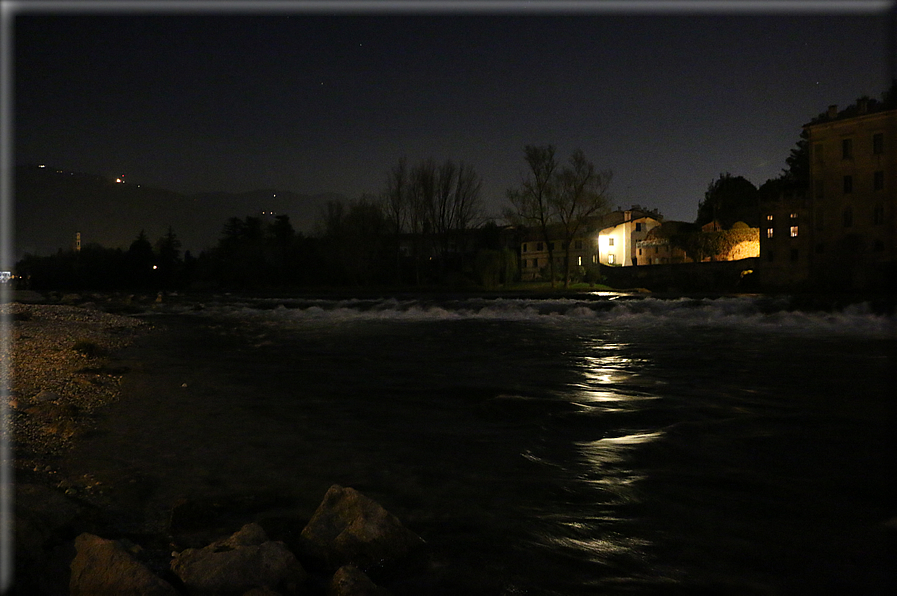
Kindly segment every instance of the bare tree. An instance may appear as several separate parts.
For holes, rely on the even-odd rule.
[[[549,269],[552,288],[555,288],[555,277],[553,248],[549,233],[549,226],[553,221],[555,203],[552,198],[555,192],[557,163],[555,156],[555,149],[554,145],[538,146],[526,145],[525,150],[525,159],[530,169],[519,188],[508,189],[507,196],[514,209],[508,213],[509,218],[518,221],[528,227],[534,227],[540,230],[542,237],[548,248],[549,258]]]
[[[587,160],[581,149],[577,149],[572,154],[568,165],[555,175],[555,190],[548,198],[561,225],[563,246],[565,253],[565,266],[564,287],[568,289],[571,276],[572,261],[570,253],[574,239],[585,226],[589,219],[606,211],[608,207],[607,192],[612,175],[610,171],[597,172],[593,163]]]
[[[406,228],[409,215],[409,176],[406,158],[403,156],[387,175],[386,186],[382,197],[384,217],[390,232],[393,236],[395,264],[395,278],[397,282],[402,280],[401,269],[401,237]]]
[[[480,193],[482,182],[472,167],[462,162],[458,165],[450,159],[438,166],[432,159],[424,160],[409,169],[403,157],[389,173],[383,196],[384,209],[392,231],[396,234],[398,251],[398,236],[403,232],[409,232],[411,236],[416,278],[420,284],[422,263],[429,250],[435,251],[440,258],[440,265],[444,270],[446,258],[450,251],[452,241],[461,236],[464,231],[480,222],[483,216],[483,208]],[[396,258],[398,274],[399,252]]]
[[[461,162],[458,169],[453,198],[454,212],[454,229],[461,232],[481,224],[484,218],[484,211],[480,193],[482,185],[482,179],[478,176],[473,168]]]
[[[438,242],[438,246],[443,262],[448,254],[453,240],[461,240],[464,231],[478,221],[482,216],[482,206],[480,195],[481,181],[473,169],[462,162],[457,167],[453,161],[447,160],[437,169],[436,190],[433,204],[429,210],[432,230]]]
[[[432,160],[426,160],[412,168],[410,175],[409,198],[409,229],[412,239],[412,246],[416,281],[419,285],[422,280],[422,263],[430,243],[433,231],[432,226],[432,214],[436,191],[437,179],[437,170],[435,164]]]

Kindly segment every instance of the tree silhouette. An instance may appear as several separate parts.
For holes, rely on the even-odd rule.
[[[156,243],[156,250],[158,267],[157,271],[160,285],[164,288],[169,289],[176,285],[176,279],[180,271],[180,251],[181,243],[170,225],[167,232]]]
[[[555,176],[558,166],[555,156],[555,147],[551,145],[536,146],[528,145],[524,148],[526,162],[530,169],[518,188],[507,189],[507,197],[513,206],[513,210],[506,211],[506,215],[510,221],[517,221],[528,227],[537,228],[548,248],[551,285],[555,288],[555,278],[553,245],[550,240],[549,227],[554,216],[552,198],[555,188]]]
[[[730,173],[726,172],[717,179],[709,184],[704,200],[700,202],[695,223],[702,226],[715,220],[719,222],[723,229],[728,229],[738,221],[743,221],[751,227],[759,227],[759,211],[757,190],[751,182],[740,176],[735,177]]]
[[[155,271],[153,269],[156,259],[153,248],[146,235],[144,230],[141,230],[137,237],[131,244],[125,256],[125,263],[127,283],[135,289],[149,290],[153,284]]]
[[[568,289],[571,276],[572,260],[570,254],[573,241],[591,218],[607,210],[607,191],[612,175],[610,171],[597,172],[593,163],[587,160],[582,150],[578,149],[572,154],[568,165],[556,174],[556,188],[549,199],[561,225],[563,246],[565,253],[565,264],[564,287]]]

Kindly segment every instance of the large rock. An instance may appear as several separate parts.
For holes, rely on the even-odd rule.
[[[83,533],[75,539],[76,556],[71,564],[71,576],[69,586],[70,596],[177,596],[177,591],[169,584],[154,574],[117,541],[104,539],[90,533]]]
[[[366,571],[373,567],[392,564],[405,558],[419,549],[424,543],[422,539],[402,525],[399,520],[374,501],[351,488],[333,485],[328,491],[312,518],[303,530],[301,536],[304,550],[312,557],[321,561],[332,570],[350,564]]]
[[[15,483],[15,521],[14,530],[15,542],[16,584],[21,593],[28,593],[38,591],[37,585],[57,578],[47,578],[46,568],[51,551],[64,543],[71,541],[72,537],[84,531],[90,530],[89,513],[81,506],[64,496],[61,492],[40,484]],[[60,578],[63,588],[68,585],[67,578]],[[9,490],[8,484],[0,490]]]
[[[351,565],[347,565],[338,569],[334,575],[328,587],[328,596],[389,596],[389,592],[384,588],[377,586],[366,574],[356,567]]]
[[[269,540],[263,529],[257,524],[252,523],[245,526],[231,537],[213,543],[201,549],[187,549],[175,555],[170,568],[180,578],[191,593],[208,594],[229,593],[241,594],[256,588],[278,589],[289,593],[297,593],[301,584],[305,582],[307,575],[299,562],[282,542]]]

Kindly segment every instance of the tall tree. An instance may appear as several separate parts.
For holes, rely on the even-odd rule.
[[[738,221],[742,221],[752,227],[759,227],[759,211],[757,189],[752,183],[741,176],[733,177],[731,173],[726,172],[717,179],[709,184],[704,200],[700,202],[696,221],[697,225],[702,226],[715,220],[719,222],[723,229],[728,229]]]
[[[565,266],[564,287],[568,289],[571,277],[572,261],[570,253],[574,239],[585,226],[590,218],[608,211],[607,191],[612,177],[611,171],[596,171],[593,163],[587,160],[582,150],[576,149],[572,155],[567,166],[557,173],[555,183],[556,190],[550,195],[550,201],[561,225],[563,246],[565,253]]]
[[[782,170],[782,177],[797,188],[808,189],[809,185],[810,175],[809,134],[807,130],[803,129],[800,134],[800,138],[794,147],[790,150],[790,154],[786,159],[787,168]]]
[[[125,256],[125,265],[129,282],[134,288],[147,289],[152,285],[153,275],[154,273],[152,268],[155,263],[156,258],[153,251],[153,247],[146,235],[144,230],[141,230],[138,236],[131,244]]]
[[[549,269],[552,288],[555,288],[555,276],[553,246],[550,239],[549,228],[554,216],[552,197],[555,190],[555,176],[558,166],[553,145],[534,146],[529,144],[524,148],[526,162],[530,169],[522,179],[519,187],[508,189],[507,196],[513,207],[507,214],[512,221],[518,221],[528,227],[537,228],[548,248],[549,260]]]
[[[395,269],[394,273],[396,282],[402,281],[401,268],[401,237],[406,228],[409,212],[409,177],[406,158],[402,156],[397,165],[391,168],[387,176],[385,189],[382,196],[384,217],[390,233],[393,237],[393,252],[395,260]]]
[[[159,276],[164,287],[169,288],[175,283],[175,279],[179,271],[180,265],[180,253],[181,243],[170,225],[166,234],[159,238],[155,247],[158,258],[158,268]]]

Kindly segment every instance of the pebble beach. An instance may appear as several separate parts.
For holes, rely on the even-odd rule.
[[[6,317],[8,334],[0,356],[7,365],[6,387],[8,424],[3,425],[3,439],[11,446],[17,475],[35,473],[43,477],[53,472],[53,460],[69,449],[78,438],[91,431],[94,414],[101,408],[118,399],[120,380],[127,370],[116,366],[113,354],[131,343],[135,337],[150,330],[152,326],[135,318],[104,312],[92,305],[80,306],[60,304],[28,304],[14,302],[0,305],[0,314]]]

